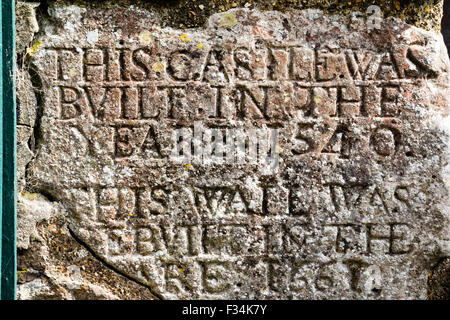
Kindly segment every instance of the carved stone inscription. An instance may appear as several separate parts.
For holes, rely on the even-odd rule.
[[[426,298],[427,271],[444,254],[448,236],[448,176],[446,172],[448,136],[448,60],[441,38],[393,19],[383,21],[379,30],[368,30],[364,18],[328,16],[317,10],[283,13],[239,9],[212,16],[203,30],[160,29],[150,13],[140,15],[139,21],[108,21],[108,11],[99,10],[94,17],[82,8],[52,7],[39,50],[34,55],[35,70],[42,86],[42,114],[38,130],[37,154],[28,171],[27,179],[38,189],[51,194],[70,210],[70,229],[87,246],[115,268],[142,283],[163,298],[310,299],[338,298],[351,299]]]

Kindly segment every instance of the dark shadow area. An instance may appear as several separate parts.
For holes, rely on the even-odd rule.
[[[447,48],[450,53],[450,0],[445,0],[444,3],[444,11],[442,20],[441,29]]]
[[[443,259],[432,269],[428,279],[428,298],[431,300],[450,300],[450,258]]]

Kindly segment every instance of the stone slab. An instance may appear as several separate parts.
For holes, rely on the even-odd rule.
[[[433,263],[450,254],[449,241],[449,60],[442,37],[406,24],[397,18],[372,20],[360,17],[329,16],[318,10],[279,12],[236,9],[211,16],[204,28],[180,30],[162,27],[153,13],[132,7],[118,11],[55,5],[49,9],[49,18],[43,22],[32,60],[41,83],[43,109],[36,138],[36,157],[28,166],[27,181],[35,190],[50,195],[70,210],[70,229],[78,239],[109,264],[140,283],[150,286],[155,294],[166,299],[426,299],[427,275]]]

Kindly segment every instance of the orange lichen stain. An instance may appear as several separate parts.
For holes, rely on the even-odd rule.
[[[55,234],[58,233],[56,226],[53,224],[52,226],[51,224],[48,228],[48,229],[50,232]]]

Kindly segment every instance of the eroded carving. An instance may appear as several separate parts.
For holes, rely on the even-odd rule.
[[[37,188],[44,189],[71,209],[70,228],[85,244],[113,266],[167,298],[425,298],[428,257],[436,255],[439,230],[448,220],[442,200],[448,195],[442,171],[448,134],[437,129],[437,122],[447,110],[448,58],[435,50],[444,46],[435,36],[392,19],[380,20],[378,31],[347,29],[347,18],[326,16],[315,21],[312,11],[285,13],[266,13],[242,9],[231,11],[237,22],[229,28],[221,28],[221,14],[212,16],[204,30],[163,30],[149,21],[151,41],[143,43],[133,29],[117,32],[101,22],[108,18],[99,12],[99,21],[88,20],[73,33],[52,24],[62,19],[56,12],[49,23],[54,27],[42,35],[43,48],[34,54],[34,65],[44,85],[44,103],[39,151],[27,174]],[[100,38],[95,44],[86,40],[84,27],[99,29]]]

